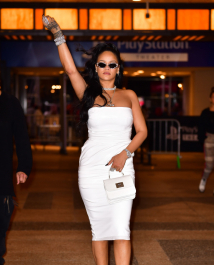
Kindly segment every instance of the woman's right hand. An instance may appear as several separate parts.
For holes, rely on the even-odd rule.
[[[47,16],[43,15],[42,18],[43,24],[47,29],[51,31],[54,36],[54,38],[56,38],[62,36],[63,34],[61,30],[59,25],[58,24],[55,20],[55,19],[49,16]]]

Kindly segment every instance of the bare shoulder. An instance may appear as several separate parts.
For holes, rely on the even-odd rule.
[[[138,100],[138,98],[136,94],[133,90],[129,89],[125,89],[127,90],[123,90],[126,95],[132,102]]]
[[[131,97],[135,97],[136,99],[137,96],[135,92],[133,90],[129,89],[118,89],[119,92],[122,93],[127,96],[131,98]]]

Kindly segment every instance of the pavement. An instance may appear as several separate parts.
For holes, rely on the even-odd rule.
[[[131,220],[132,265],[214,265],[214,198],[213,194],[214,184],[214,174],[212,173],[207,183],[207,187],[204,193],[197,191],[202,172],[204,162],[202,153],[181,153],[181,168],[177,169],[176,155],[152,155],[152,165],[140,165],[140,157],[138,152],[134,158],[136,177],[137,196],[134,202]],[[16,186],[16,190],[18,206],[14,213],[7,239],[6,265],[66,265],[90,265],[95,264],[92,256],[91,245],[91,233],[87,215],[78,190],[78,177],[77,173],[79,154],[78,148],[69,148],[68,155],[60,155],[57,147],[49,148],[34,147],[33,155],[34,163],[32,173],[26,184]],[[109,255],[110,265],[115,265],[111,241],[109,247]],[[18,163],[14,155],[14,169]]]

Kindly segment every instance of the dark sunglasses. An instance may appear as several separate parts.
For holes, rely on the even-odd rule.
[[[104,68],[108,65],[110,69],[114,69],[119,66],[118,65],[117,63],[113,63],[107,64],[103,62],[100,62],[96,64],[99,68]]]

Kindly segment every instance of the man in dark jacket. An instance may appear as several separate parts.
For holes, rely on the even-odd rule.
[[[12,166],[13,160],[13,138],[15,139],[17,158],[18,156],[18,166],[16,175],[17,185],[25,182],[29,175],[32,167],[32,156],[30,144],[26,126],[25,117],[21,106],[18,100],[13,96],[9,95],[4,92],[0,90],[0,265],[4,265],[5,261],[3,257],[6,251],[6,247],[5,243],[6,233],[8,229],[10,221],[14,206],[12,197],[15,196],[13,185],[13,170]]]

